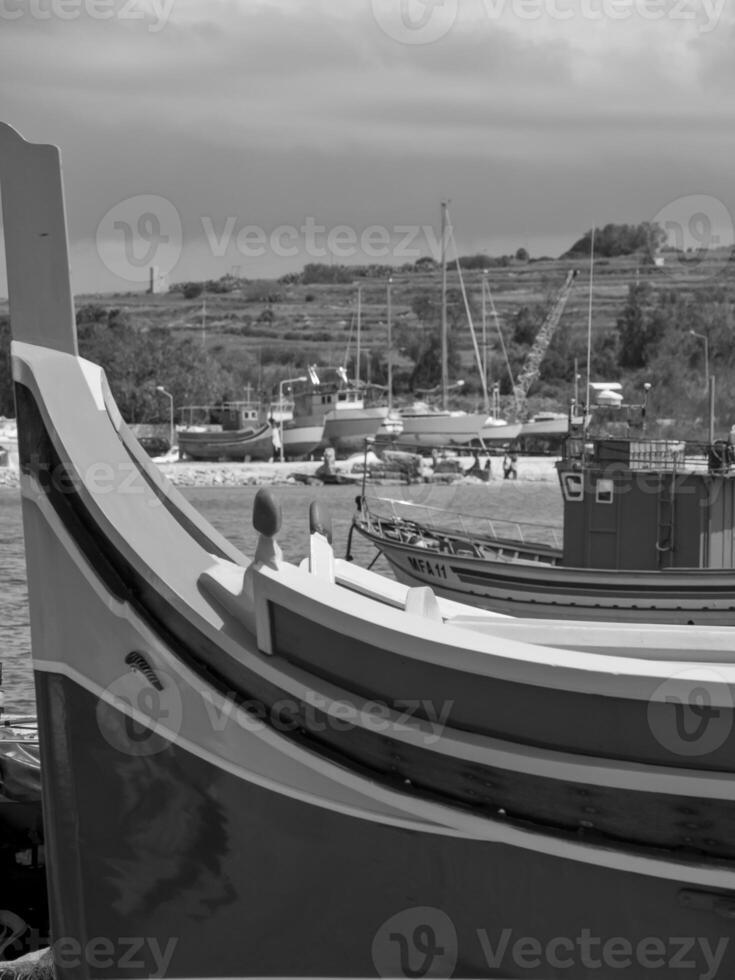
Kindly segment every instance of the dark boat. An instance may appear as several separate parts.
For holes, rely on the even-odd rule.
[[[692,975],[729,976],[735,968],[732,921],[735,910],[735,668],[731,629],[604,629],[604,651],[509,640],[498,617],[404,586],[334,559],[326,515],[312,508],[310,552],[301,568],[284,561],[277,545],[280,511],[268,491],[260,491],[253,513],[258,542],[252,562],[214,531],[156,471],[121,420],[101,370],[78,356],[69,280],[58,150],[25,143],[11,128],[0,126],[0,171],[8,265],[34,667],[39,718],[51,919],[59,980],[93,977],[396,976],[642,977],[654,966],[671,976],[685,953]],[[111,479],[100,485],[100,462]]]
[[[221,405],[211,406],[188,406],[182,409],[186,423],[178,432],[179,455],[193,460],[206,461],[231,461],[268,460],[274,456],[274,433],[270,423],[259,421],[259,409],[250,402],[229,402]]]
[[[735,625],[735,470],[725,444],[705,445],[642,438],[634,439],[568,439],[564,457],[557,465],[564,504],[564,529],[430,511],[401,501],[361,501],[353,526],[386,556],[400,582],[431,585],[440,594],[501,613],[521,616],[661,623]]]

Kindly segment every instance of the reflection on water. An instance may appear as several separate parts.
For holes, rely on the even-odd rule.
[[[0,591],[0,621],[3,637],[1,650],[6,710],[17,714],[34,711],[34,698],[30,656],[30,642],[20,500],[18,491],[0,490],[0,545],[2,557],[2,587]],[[561,501],[557,486],[549,483],[498,483],[449,486],[376,487],[369,490],[371,496],[394,497],[460,513],[518,521],[542,523],[559,523],[561,519]],[[283,525],[279,541],[287,560],[298,561],[306,554],[308,540],[308,506],[313,499],[321,499],[332,513],[335,552],[339,558],[344,556],[357,488],[349,486],[319,487],[278,487],[273,491],[283,506]],[[258,488],[242,488],[185,489],[185,496],[216,528],[246,554],[251,555],[256,544],[251,522],[252,503]],[[357,563],[367,566],[374,556],[374,550],[357,534],[353,541],[353,555]],[[387,563],[381,558],[373,568],[384,574],[390,574]]]

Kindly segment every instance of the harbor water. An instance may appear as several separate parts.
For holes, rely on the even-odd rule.
[[[17,714],[34,712],[34,703],[20,496],[18,490],[0,489],[0,546],[2,550],[2,586],[0,590],[0,622],[2,626],[2,646],[0,650],[6,711]],[[497,480],[487,484],[452,486],[423,485],[369,488],[369,495],[409,500],[427,506],[486,518],[559,525],[561,521],[561,500],[558,487],[552,483],[524,482],[513,483]],[[308,546],[308,510],[311,500],[321,499],[332,514],[335,555],[344,557],[358,486],[315,487],[287,486],[273,491],[283,507],[283,525],[279,543],[287,560],[298,561],[306,554]],[[248,556],[253,555],[255,536],[251,522],[252,505],[257,487],[187,488],[182,492],[206,519]],[[355,534],[352,551],[356,563],[367,567],[375,556],[374,548]],[[381,557],[374,566],[376,571],[391,575],[386,560]]]

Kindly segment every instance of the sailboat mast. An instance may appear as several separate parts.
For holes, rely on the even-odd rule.
[[[387,383],[388,408],[392,410],[393,404],[393,389],[392,366],[392,302],[391,297],[392,277],[389,276],[387,286]]]
[[[448,348],[447,325],[447,273],[446,250],[447,212],[447,202],[441,202],[441,254],[442,276],[441,303],[441,374],[442,396],[442,408],[446,411],[448,407]]]
[[[486,413],[490,414],[490,408],[488,390],[488,355],[487,332],[487,303],[486,299],[488,270],[483,270],[482,287],[482,341],[483,345],[482,366],[482,370],[485,381],[484,387],[485,395],[485,409]]]
[[[588,335],[587,340],[586,388],[585,416],[589,415],[590,406],[591,382],[591,356],[592,334],[593,298],[595,241],[596,228],[593,226],[591,233],[590,256],[589,281]]]
[[[361,314],[362,292],[362,285],[357,287],[357,313],[356,336],[356,364],[355,375],[356,383],[359,387],[360,379],[361,342]]]

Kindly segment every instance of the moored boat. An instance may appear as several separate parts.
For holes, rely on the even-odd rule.
[[[431,584],[440,594],[511,615],[686,624],[735,624],[735,470],[716,447],[643,439],[570,440],[558,469],[564,504],[564,530],[485,519],[477,515],[465,519],[445,512],[432,513],[399,501],[363,502],[353,527],[383,552],[401,582]]]
[[[312,508],[309,556],[300,568],[283,561],[277,544],[281,515],[268,491],[259,492],[253,518],[259,541],[251,561],[208,526],[148,460],[126,430],[101,370],[78,356],[71,300],[58,153],[0,126],[0,168],[7,249],[33,651],[41,742],[52,925],[60,980],[125,975],[135,938],[136,976],[517,976],[640,977],[652,955],[667,968],[681,952],[680,937],[697,937],[687,949],[696,969],[732,973],[731,919],[735,903],[735,851],[730,830],[735,812],[735,669],[731,629],[605,631],[603,649],[588,649],[578,635],[568,648],[508,638],[505,620],[396,583],[335,559],[326,515]],[[702,689],[711,712],[702,726]],[[529,939],[537,965],[526,969]],[[99,485],[99,463],[110,477]]]

